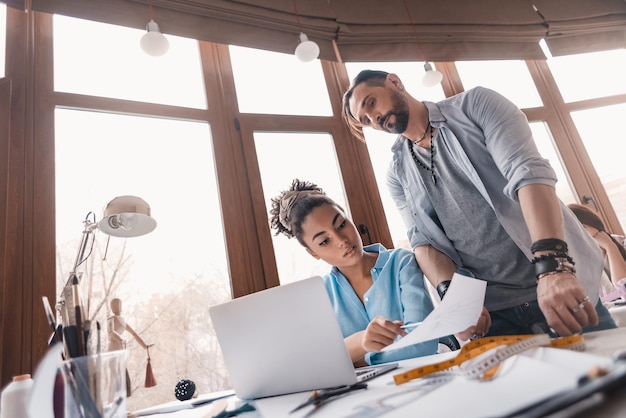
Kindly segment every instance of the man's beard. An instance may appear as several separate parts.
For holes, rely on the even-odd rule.
[[[393,102],[393,108],[384,116],[383,121],[384,121],[381,127],[385,132],[400,134],[407,130],[409,119],[409,113],[407,100],[395,92],[392,98]],[[395,116],[395,122],[390,127],[386,122],[391,116]]]

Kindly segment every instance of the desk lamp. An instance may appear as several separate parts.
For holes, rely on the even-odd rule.
[[[73,292],[73,285],[80,283],[80,276],[77,272],[78,267],[87,260],[91,252],[85,254],[90,239],[93,246],[93,233],[97,228],[109,236],[126,238],[144,235],[156,229],[156,221],[151,216],[150,206],[141,198],[129,195],[116,197],[107,204],[104,210],[103,219],[96,223],[94,212],[88,213],[84,221],[83,233],[76,260],[57,304],[57,310],[61,312],[64,325],[75,320],[73,310],[67,306],[69,301],[72,306]]]

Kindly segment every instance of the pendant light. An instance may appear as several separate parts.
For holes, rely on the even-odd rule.
[[[437,70],[433,69],[432,64],[424,59],[425,57],[419,38],[408,4],[407,0],[404,0],[405,8],[410,21],[412,30],[416,39],[416,41],[421,57],[425,62],[424,67],[425,73],[422,79],[422,84],[427,87],[432,87],[440,83],[443,78],[443,74]]]
[[[303,62],[309,62],[315,60],[319,55],[320,51],[319,47],[315,42],[308,40],[307,34],[303,33],[298,11],[296,3],[296,0],[293,0],[293,3],[296,17],[300,31],[299,39],[300,41],[298,45],[295,50],[295,54],[298,59]]]
[[[154,21],[153,17],[152,0],[149,1],[150,19],[146,26],[147,33],[142,36],[140,40],[140,46],[145,53],[152,56],[160,56],[165,54],[169,49],[169,42],[165,36],[160,31],[158,24]]]

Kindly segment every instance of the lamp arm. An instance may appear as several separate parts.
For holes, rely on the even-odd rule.
[[[76,273],[77,268],[85,261],[85,253],[90,236],[97,227],[97,223],[93,222],[86,218],[84,222],[84,227],[79,248],[72,271],[71,270],[70,276]]]
[[[61,316],[62,323],[65,326],[75,322],[75,315],[73,306],[68,306],[68,303],[72,304],[72,286],[75,277],[78,282],[77,268],[85,261],[85,252],[86,252],[90,236],[97,227],[97,223],[95,221],[95,215],[90,211],[83,222],[84,226],[76,258],[71,271],[57,303],[57,310]],[[93,220],[89,218],[93,214]]]

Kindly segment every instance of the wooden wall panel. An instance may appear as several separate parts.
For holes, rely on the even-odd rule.
[[[9,301],[6,265],[7,247],[6,225],[8,180],[10,124],[11,96],[11,82],[7,79],[0,79],[0,221],[0,257],[2,260],[2,269],[0,273],[0,339],[3,343],[0,346],[0,359],[4,360],[4,346],[10,335],[5,335],[5,321],[9,308]],[[0,361],[0,376],[3,376],[3,367],[4,361]],[[2,379],[2,387],[5,383],[4,377]]]

